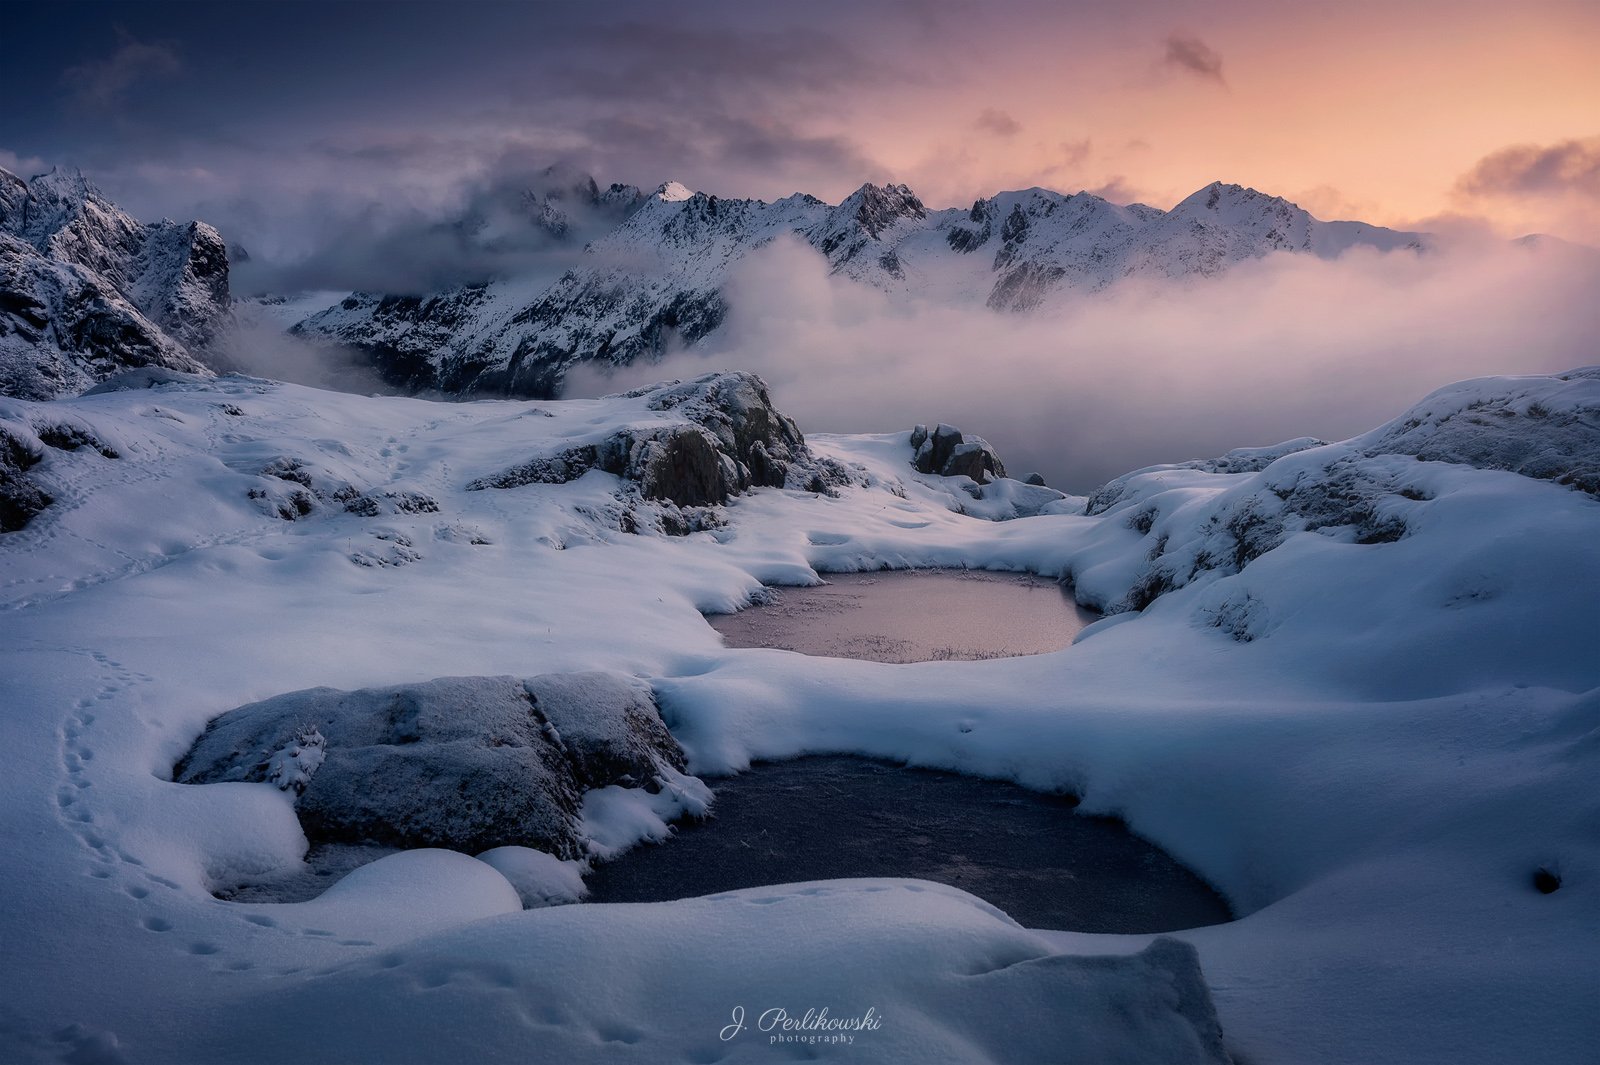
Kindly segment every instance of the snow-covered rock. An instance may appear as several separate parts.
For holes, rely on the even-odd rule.
[[[28,471],[42,459],[42,443],[33,434],[19,431],[0,422],[0,532],[11,532],[22,528],[51,502],[51,497],[28,476]]]
[[[557,484],[572,481],[595,468],[634,484],[645,500],[662,501],[683,508],[725,504],[735,495],[754,487],[790,487],[817,492],[833,491],[855,479],[846,468],[813,455],[795,424],[774,406],[766,384],[755,374],[731,371],[707,374],[688,382],[674,382],[642,388],[616,398],[641,402],[646,411],[659,412],[666,418],[620,428],[600,438],[543,454],[469,483],[468,489],[508,489],[530,484]]]
[[[215,719],[173,770],[181,783],[267,782],[294,793],[296,811],[311,841],[447,848],[474,853],[505,846],[528,846],[571,860],[584,854],[577,815],[584,791],[611,786],[660,790],[662,774],[684,769],[684,754],[661,720],[647,687],[611,673],[550,674],[521,681],[509,677],[440,679],[421,684],[347,692],[324,688],[287,694],[232,710]]]
[[[1006,478],[1005,467],[992,447],[981,438],[964,436],[960,430],[940,422],[931,432],[925,425],[917,425],[911,432],[910,443],[915,453],[912,463],[920,473],[944,476],[964,476],[981,485],[993,478]]]
[[[1600,497],[1600,370],[1589,368],[1546,377],[1480,379],[1441,388],[1386,425],[1337,445],[1304,437],[1266,448],[1238,449],[1218,458],[1152,467],[1119,477],[1091,495],[1085,512],[1117,521],[1140,536],[1141,561],[1124,571],[1126,588],[1097,587],[1091,595],[1108,612],[1143,609],[1162,594],[1195,582],[1234,574],[1301,533],[1314,533],[1350,544],[1390,543],[1408,535],[1413,521],[1425,521],[1434,495],[1428,463],[1451,463],[1545,479]],[[1250,637],[1239,610],[1231,608],[1222,626],[1242,640]],[[1216,476],[1200,478],[1179,476],[1188,471]]]
[[[81,174],[58,170],[26,180],[0,169],[0,394],[39,399],[75,391],[126,368],[151,365],[205,374],[206,357],[229,318],[228,252],[219,234],[204,222],[142,224],[105,199]]]
[[[631,209],[622,223],[587,246],[591,264],[569,271],[551,286],[508,276],[416,297],[359,292],[294,326],[295,332],[366,350],[391,384],[418,389],[541,397],[557,396],[567,373],[576,363],[626,364],[699,342],[722,325],[728,311],[725,287],[744,256],[780,238],[802,240],[824,257],[831,273],[905,299],[987,306],[997,311],[1027,311],[1071,292],[1096,291],[1126,277],[1183,278],[1218,274],[1235,264],[1279,251],[1333,257],[1358,244],[1384,249],[1420,247],[1423,237],[1352,222],[1322,222],[1288,201],[1234,185],[1212,184],[1166,212],[1142,205],[1118,206],[1084,191],[1070,196],[1037,188],[983,198],[967,209],[930,211],[906,185],[864,185],[835,207],[802,193],[773,202],[712,196],[669,182]]]

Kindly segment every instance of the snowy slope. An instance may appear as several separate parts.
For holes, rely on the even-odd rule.
[[[81,174],[57,169],[27,180],[0,169],[0,393],[40,398],[76,391],[118,370],[147,365],[204,373],[205,357],[229,319],[228,254],[219,234],[204,222],[142,224],[109,202]]]
[[[970,895],[916,881],[833,881],[663,904],[519,909],[515,861],[418,850],[374,862],[313,903],[222,903],[208,892],[229,877],[294,871],[306,844],[286,795],[269,784],[176,785],[172,767],[215,715],[307,686],[376,687],[440,678],[605,669],[647,679],[695,774],[806,752],[850,751],[1077,791],[1089,811],[1115,813],[1216,884],[1242,919],[1188,933],[1235,1061],[1392,1065],[1589,1061],[1597,1038],[1600,729],[1600,507],[1590,483],[1541,461],[1552,438],[1580,471],[1600,452],[1600,372],[1557,377],[1494,378],[1454,385],[1369,435],[1136,472],[1097,494],[1089,509],[992,523],[965,515],[966,483],[914,472],[909,435],[809,438],[810,449],[856,470],[857,483],[828,493],[762,487],[733,498],[718,527],[681,537],[618,521],[624,483],[597,469],[569,482],[468,491],[473,480],[629,425],[672,419],[637,396],[588,401],[438,403],[337,394],[244,378],[186,379],[50,403],[0,400],[0,425],[38,459],[26,472],[53,500],[21,531],[0,535],[0,818],[14,860],[0,889],[0,1058],[25,1061],[791,1060],[834,1048],[718,1037],[737,1005],[882,1015],[847,1052],[864,1061],[1217,1061],[1190,961],[1148,937],[1029,932]],[[955,564],[1073,576],[1080,598],[1111,605],[1141,586],[1151,564],[1172,575],[1141,610],[1113,614],[1064,652],[1021,659],[888,665],[725,648],[698,612],[740,606],[766,582],[813,583],[817,570]],[[290,520],[260,492],[292,493],[285,458],[327,489],[357,485],[378,511],[317,503]],[[104,445],[66,449],[63,425]],[[1552,895],[1534,889],[1538,869],[1560,876]]]
[[[825,257],[833,273],[904,298],[1023,312],[1075,291],[1095,291],[1125,277],[1183,278],[1219,274],[1234,264],[1279,251],[1333,257],[1353,246],[1420,247],[1421,237],[1352,222],[1322,222],[1287,201],[1234,185],[1212,184],[1166,212],[1142,205],[1118,206],[1086,192],[1070,196],[1038,188],[980,199],[968,210],[929,211],[906,185],[865,185],[835,207],[801,193],[772,203],[710,196],[669,181],[648,198],[619,227],[588,245],[593,265],[570,271],[552,286],[530,293],[528,282],[507,278],[412,298],[358,293],[299,324],[296,331],[367,349],[394,382],[451,392],[547,396],[558,394],[565,372],[578,361],[622,363],[658,357],[675,345],[696,343],[721,325],[727,312],[725,285],[742,257],[780,237],[802,240]]]

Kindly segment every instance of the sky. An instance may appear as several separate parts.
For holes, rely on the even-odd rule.
[[[1214,179],[1249,185],[1293,200],[1322,218],[1351,217],[1402,228],[1483,229],[1508,237],[1534,231],[1600,244],[1600,4],[1591,2],[1220,3],[812,2],[802,5],[617,0],[603,5],[458,3],[34,3],[9,6],[0,76],[0,165],[23,173],[56,164],[80,167],[112,197],[142,217],[206,218],[259,258],[292,262],[424,220],[447,220],[474,197],[557,161],[650,189],[670,178],[717,195],[774,198],[802,190],[835,202],[866,181],[908,183],[931,208],[965,204],[996,191],[1036,185],[1167,207]]]

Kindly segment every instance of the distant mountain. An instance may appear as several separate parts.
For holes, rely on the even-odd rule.
[[[192,372],[206,372],[205,357],[229,318],[228,255],[219,233],[203,222],[142,224],[112,204],[78,172],[57,170],[26,180],[0,168],[0,393],[38,399],[79,390],[113,373],[147,364]]]
[[[728,314],[727,284],[744,256],[782,236],[815,247],[834,275],[903,298],[1021,313],[1131,277],[1178,279],[1219,274],[1238,263],[1278,251],[1332,257],[1357,244],[1387,249],[1421,246],[1424,237],[1353,222],[1321,222],[1290,202],[1235,185],[1210,184],[1168,211],[1034,188],[978,200],[968,209],[929,210],[907,186],[866,184],[835,206],[803,193],[773,202],[712,197],[670,181],[648,196],[632,185],[600,186],[590,174],[549,167],[524,185],[481,192],[448,228],[451,246],[481,252],[485,263],[517,263],[516,252],[564,247],[584,262],[558,277],[509,269],[490,280],[454,285],[421,296],[357,292],[332,305],[268,298],[240,305],[244,318],[281,321],[298,335],[362,351],[392,387],[467,395],[556,396],[572,366],[586,362],[622,365],[697,343],[720,327]],[[0,394],[39,398],[76,392],[117,371],[149,365],[202,373],[219,366],[218,342],[231,323],[228,248],[204,222],[142,224],[115,206],[79,173],[57,170],[26,180],[0,169]]]
[[[1166,211],[1139,204],[1120,206],[1085,192],[1069,195],[1037,188],[980,199],[969,209],[930,211],[906,185],[864,185],[835,207],[803,193],[773,202],[713,197],[670,182],[636,201],[619,185],[611,194],[626,202],[621,223],[586,246],[593,264],[569,271],[551,286],[512,276],[417,296],[356,293],[294,327],[297,333],[364,349],[392,385],[465,394],[557,395],[568,370],[582,362],[621,364],[658,357],[674,345],[693,345],[718,328],[727,316],[726,283],[743,256],[784,234],[803,240],[824,256],[832,273],[907,299],[986,305],[997,312],[1030,311],[1065,293],[1095,291],[1125,277],[1179,278],[1215,275],[1240,262],[1280,251],[1330,258],[1358,244],[1384,249],[1421,247],[1423,236],[1354,222],[1322,222],[1288,201],[1235,185],[1213,183]],[[578,200],[598,204],[607,196],[591,178],[574,183]]]

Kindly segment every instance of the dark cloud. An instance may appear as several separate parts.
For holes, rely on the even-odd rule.
[[[656,171],[645,183],[677,178],[695,185],[694,176],[732,171],[791,174],[796,180],[834,178],[840,173],[862,175],[880,169],[856,142],[840,135],[812,133],[776,117],[750,117],[704,109],[698,111],[657,116],[607,115],[585,122],[575,130],[585,141],[576,154],[592,159],[598,168],[637,171],[642,159],[670,160],[668,172]],[[726,185],[713,185],[704,191],[726,194],[737,192]]]
[[[1002,137],[1012,137],[1021,131],[1022,126],[1014,117],[1002,110],[992,107],[987,107],[980,112],[974,124],[977,129]]]
[[[624,204],[595,203],[594,192],[606,190],[582,167],[566,160],[550,165],[548,157],[520,147],[508,150],[455,198],[430,208],[372,205],[358,212],[335,212],[309,255],[254,259],[236,269],[236,287],[243,293],[354,289],[400,294],[423,294],[455,285],[510,275],[551,283],[564,271],[594,258],[584,255],[585,244],[622,222]]]
[[[110,109],[120,104],[127,91],[140,81],[174,76],[182,70],[182,64],[176,49],[168,44],[140,41],[125,31],[118,29],[118,47],[109,56],[70,67],[63,72],[61,80],[70,97],[78,104],[93,109]]]
[[[1458,191],[1472,197],[1500,196],[1523,197],[1575,195],[1600,200],[1600,137],[1564,141],[1548,146],[1522,145],[1509,147],[1486,156],[1458,181]]]
[[[642,100],[673,104],[701,102],[708,98],[750,100],[755,96],[766,106],[779,94],[791,101],[796,92],[832,95],[839,86],[903,81],[914,76],[913,68],[885,61],[881,54],[864,54],[849,41],[824,30],[801,27],[774,29],[638,21],[576,28],[567,36],[550,80],[576,91],[588,100],[619,99],[634,107]]]
[[[1174,32],[1166,38],[1162,65],[1225,86],[1222,56],[1194,34],[1183,32]]]

